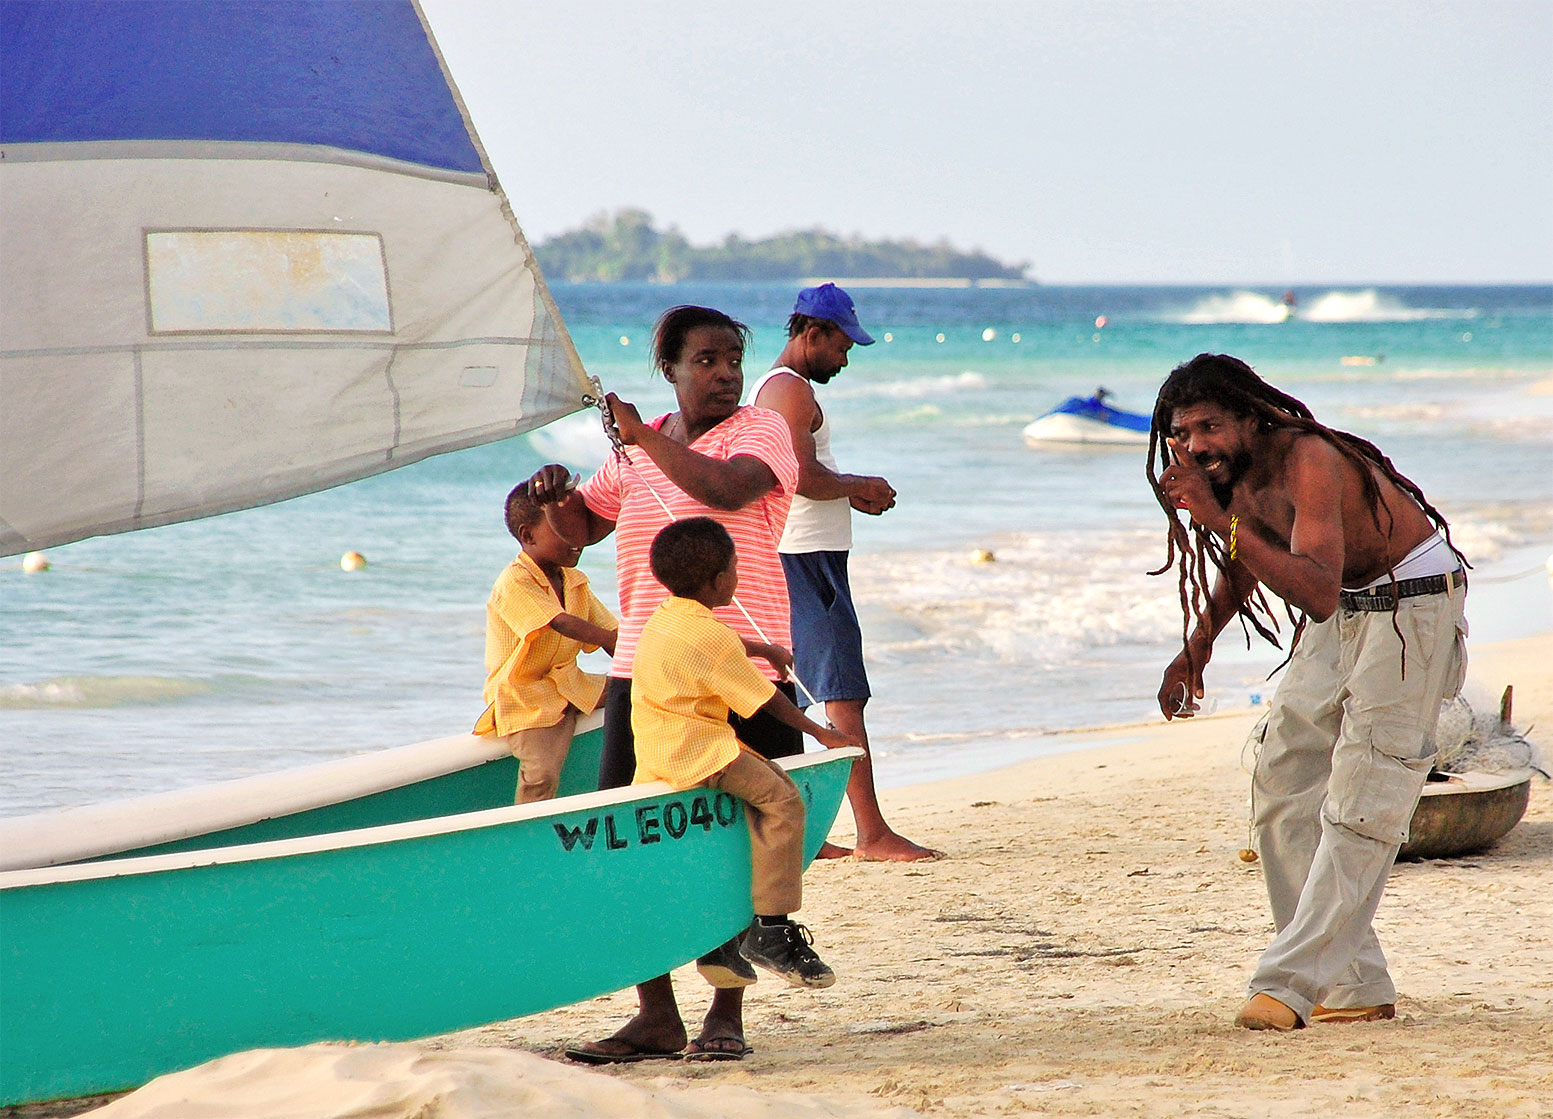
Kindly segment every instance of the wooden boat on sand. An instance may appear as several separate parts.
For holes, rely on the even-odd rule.
[[[1534,770],[1526,769],[1502,773],[1469,772],[1458,774],[1438,774],[1443,780],[1427,783],[1412,819],[1409,838],[1398,853],[1399,861],[1451,857],[1481,852],[1499,840],[1519,822],[1527,807]]]

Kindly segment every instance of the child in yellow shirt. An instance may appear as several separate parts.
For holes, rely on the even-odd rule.
[[[636,783],[661,779],[677,789],[707,785],[743,799],[751,839],[753,920],[738,951],[743,960],[771,970],[796,986],[829,987],[836,977],[811,949],[809,931],[788,918],[801,904],[803,857],[804,807],[801,794],[784,769],[740,743],[728,721],[730,709],[746,719],[763,710],[831,747],[861,745],[855,738],[812,722],[753,665],[738,634],[714,617],[712,609],[731,603],[738,584],[736,548],[726,529],[711,518],[695,517],[673,523],[658,534],[649,551],[652,573],[671,593],[643,627],[633,665],[631,707],[637,762]],[[754,972],[745,965],[743,977],[735,970],[719,985],[734,986],[754,981]]]
[[[576,664],[578,653],[602,647],[613,656],[618,622],[593,594],[586,576],[575,568],[582,551],[558,535],[527,491],[526,481],[510,491],[505,504],[506,525],[523,550],[495,581],[487,606],[485,709],[473,733],[503,736],[520,764],[516,804],[554,798],[579,713],[595,710],[601,702],[606,678],[583,670]]]

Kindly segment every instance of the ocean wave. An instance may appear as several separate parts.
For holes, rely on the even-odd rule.
[[[895,624],[870,629],[869,655],[888,661],[937,660],[947,655],[974,654],[1003,665],[1036,665],[1065,662],[1082,653],[1128,645],[1150,646],[1179,640],[1180,607],[1174,578],[1150,579],[1145,570],[1163,560],[1164,526],[1158,530],[1114,531],[1091,534],[1084,549],[1073,549],[1071,533],[1062,531],[1014,536],[991,542],[996,562],[973,564],[965,551],[928,551],[856,557],[851,578],[860,605],[890,614]]]
[[[214,692],[216,687],[206,682],[185,679],[147,676],[69,676],[54,678],[35,683],[0,685],[0,710],[18,710],[103,708],[171,703]]]
[[[610,453],[611,447],[598,414],[595,410],[589,409],[579,413],[561,418],[527,435],[530,446],[548,462],[559,462],[579,471],[595,469]]]
[[[1486,567],[1499,561],[1509,553],[1553,534],[1553,506],[1531,503],[1511,505],[1497,502],[1486,502],[1465,508],[1448,511],[1452,541],[1475,567]]]
[[[1444,371],[1418,369],[1398,372],[1392,379],[1395,384],[1455,381],[1449,388],[1429,388],[1430,399],[1417,399],[1422,394],[1414,389],[1411,400],[1401,393],[1389,399],[1387,393],[1362,394],[1363,402],[1344,403],[1341,407],[1342,416],[1443,427],[1458,435],[1469,432],[1488,439],[1517,442],[1544,443],[1553,435],[1553,394],[1544,386],[1553,382],[1539,381],[1526,385],[1524,375],[1507,376],[1498,371],[1448,373]]]
[[[1033,416],[1027,410],[1018,412],[985,414],[974,414],[956,417],[954,422],[957,427],[1001,427],[1018,426],[1022,428],[1031,422]]]
[[[1474,389],[1506,385],[1513,388],[1516,382],[1530,382],[1520,392],[1528,398],[1553,395],[1553,389],[1543,388],[1539,379],[1546,379],[1553,385],[1548,370],[1531,367],[1482,367],[1408,366],[1397,364],[1381,355],[1375,361],[1362,364],[1347,362],[1303,374],[1300,382],[1308,384],[1371,384],[1379,382],[1420,383],[1444,381],[1470,383]]]
[[[1491,438],[1507,446],[1513,444],[1546,445],[1553,436],[1553,413],[1533,411],[1524,415],[1513,411],[1498,411],[1471,404],[1435,405],[1417,404],[1350,406],[1341,410],[1345,421],[1360,420],[1409,425],[1428,432],[1449,419],[1452,430],[1458,435],[1468,433],[1476,437]]]
[[[1364,419],[1429,423],[1438,422],[1451,413],[1445,405],[1419,402],[1406,402],[1393,404],[1383,404],[1349,405],[1342,410],[1345,417]]]
[[[837,398],[883,397],[896,398],[914,398],[986,390],[990,382],[986,375],[973,371],[964,371],[955,374],[906,380],[864,382],[833,392]]]
[[[1305,321],[1323,323],[1370,322],[1412,322],[1436,319],[1473,319],[1479,313],[1474,309],[1432,309],[1407,307],[1394,297],[1382,295],[1373,288],[1358,291],[1332,291],[1316,297],[1295,309],[1295,316]]]
[[[1413,367],[1394,371],[1391,376],[1398,381],[1469,380],[1476,382],[1511,381],[1537,375],[1534,371],[1511,368],[1486,368],[1474,367],[1458,368],[1428,367]]]
[[[1291,306],[1279,298],[1255,291],[1241,290],[1204,297],[1183,313],[1163,316],[1164,320],[1190,325],[1245,324],[1276,324],[1295,319],[1311,323],[1414,322],[1438,319],[1476,319],[1479,313],[1475,308],[1410,308],[1396,298],[1370,288],[1354,291],[1329,291]]]
[[[1290,317],[1290,309],[1279,299],[1251,291],[1236,291],[1226,294],[1209,296],[1201,300],[1190,309],[1178,315],[1165,315],[1165,320],[1189,325],[1282,323]]]

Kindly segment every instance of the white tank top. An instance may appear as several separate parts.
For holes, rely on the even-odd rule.
[[[841,498],[817,501],[795,494],[778,548],[779,553],[798,554],[822,551],[849,551],[852,543],[849,499]],[[831,435],[828,417],[822,410],[820,427],[813,432],[817,462],[833,471],[839,473],[831,448]],[[764,385],[776,375],[802,376],[790,368],[778,366],[767,373],[752,387],[747,400],[753,403]]]

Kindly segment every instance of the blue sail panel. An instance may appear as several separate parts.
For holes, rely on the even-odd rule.
[[[453,171],[482,173],[482,162],[412,0],[80,0],[5,0],[0,5],[0,144],[87,141],[170,140],[265,142],[331,146]]]

